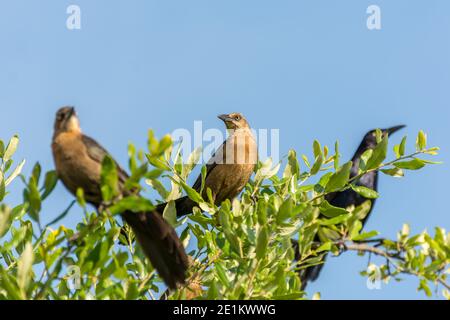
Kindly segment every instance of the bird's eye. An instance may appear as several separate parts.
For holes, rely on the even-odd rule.
[[[237,117],[236,115],[234,119],[237,121],[240,121],[241,119],[241,118],[238,114]]]

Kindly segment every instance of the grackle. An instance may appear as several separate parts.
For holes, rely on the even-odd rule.
[[[352,205],[358,206],[369,200],[351,189],[348,189],[344,191],[331,193],[324,198],[334,207],[346,208]],[[361,157],[365,151],[372,149],[377,145],[376,138],[376,131],[371,129],[364,137],[352,159],[353,164],[351,169],[350,178],[352,178],[358,175],[359,164]],[[318,265],[312,266],[300,271],[300,277],[302,281],[302,290],[304,290],[309,282],[317,279],[323,267],[323,263]],[[356,185],[363,186],[371,189],[377,191],[378,175],[378,171],[372,171],[362,176],[356,181]],[[381,131],[384,135],[388,134],[389,135],[405,127],[404,125],[398,125]],[[370,210],[361,222],[364,226],[374,206],[375,199],[371,199],[371,206]],[[296,253],[296,260],[300,259],[298,248],[298,243],[296,240],[292,240],[293,246]],[[316,235],[315,242],[320,243],[320,240]]]
[[[238,113],[232,113],[217,116],[225,123],[229,135],[225,142],[218,148],[207,164],[207,170],[202,197],[207,198],[207,189],[210,187],[215,204],[219,205],[224,201],[228,199],[232,200],[235,197],[242,191],[253,173],[258,158],[257,151],[257,145],[248,123],[242,114]],[[197,205],[193,200],[186,196],[175,200],[175,204],[178,217],[192,213],[193,207]],[[200,193],[202,182],[202,176],[200,175],[194,184],[193,189]],[[156,211],[162,214],[167,203],[164,203],[157,206]]]
[[[71,193],[75,194],[78,188],[83,188],[86,201],[95,206],[98,210],[102,205],[102,196],[100,182],[101,168],[103,159],[109,153],[94,140],[81,132],[78,118],[73,107],[64,107],[59,109],[56,115],[52,145],[53,155],[57,173],[59,178]],[[153,212],[146,212],[136,213],[127,211],[122,213],[123,219],[130,225],[146,255],[168,287],[173,289],[185,282],[188,265],[188,258],[182,245],[175,231],[160,215]],[[125,190],[124,186],[128,176],[124,170],[117,165],[120,189],[123,196],[130,195],[130,191]]]

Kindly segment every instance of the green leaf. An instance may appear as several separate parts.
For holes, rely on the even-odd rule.
[[[438,161],[432,161],[424,159],[417,159],[423,162],[425,164],[441,164],[444,162]]]
[[[207,169],[206,165],[204,166],[202,166],[201,171],[201,187],[200,194],[202,194],[204,190],[205,183],[207,174]]]
[[[376,231],[369,231],[371,232],[362,233],[352,238],[353,241],[360,241],[368,239],[378,235],[379,233]]]
[[[323,219],[319,220],[319,224],[323,226],[327,226],[339,224],[344,222],[348,219],[350,215],[344,214],[342,214],[330,219]]]
[[[359,236],[359,232],[361,231],[362,227],[362,222],[359,220],[355,220],[351,226],[350,225],[349,231],[349,235],[350,239],[352,239],[358,236]]]
[[[348,182],[350,174],[351,169],[353,164],[351,160],[338,169],[330,178],[325,188],[327,192],[330,192],[337,191],[343,188]]]
[[[0,158],[3,158],[4,153],[5,149],[4,143],[1,139],[0,142]]]
[[[84,194],[84,190],[82,188],[78,188],[76,192],[76,200],[78,203],[82,208],[86,208],[86,202]]]
[[[56,185],[58,180],[58,177],[56,171],[50,171],[46,173],[44,181],[44,192],[41,197],[42,197],[43,200],[52,192]]]
[[[23,296],[26,298],[26,289],[27,289],[31,279],[31,269],[33,261],[33,248],[30,242],[27,242],[20,258],[18,262],[18,267],[17,276],[18,284]]]
[[[5,180],[3,179],[3,175],[1,171],[0,172],[0,202],[3,201],[4,198],[6,194],[6,191]]]
[[[282,204],[279,209],[277,217],[277,223],[279,223],[279,224],[283,222],[290,217],[290,216],[292,212],[292,204],[293,206],[292,200],[291,198],[287,198]]]
[[[267,249],[269,237],[268,231],[266,226],[263,226],[260,230],[258,234],[257,240],[256,251],[256,257],[259,261],[265,257]]]
[[[35,180],[37,185],[39,185],[40,178],[41,172],[41,166],[39,162],[38,163],[37,161],[32,170],[32,176]]]
[[[315,158],[315,161],[310,171],[311,175],[314,175],[318,173],[321,168],[323,163],[323,159],[322,155],[319,155],[319,156]]]
[[[118,175],[116,165],[114,160],[108,155],[104,157],[102,162],[101,177],[101,188],[103,200],[107,201],[111,201],[118,193]]]
[[[330,241],[331,240],[335,241],[341,238],[340,234],[336,231],[330,228],[325,227],[321,227],[318,232],[318,234],[320,241],[325,243]],[[323,261],[321,259],[318,261],[322,261],[322,262],[319,263],[323,263]]]
[[[200,194],[194,189],[186,184],[185,182],[181,181],[181,185],[182,187],[185,191],[188,197],[192,200],[197,203],[199,203],[203,202],[203,200]]]
[[[416,147],[417,151],[420,151],[425,149],[427,144],[427,137],[423,130],[420,130],[416,139]]]
[[[161,170],[170,171],[170,168],[163,159],[162,157],[157,157],[150,154],[146,154],[146,155],[148,162],[156,168],[160,169]]]
[[[267,158],[267,160],[263,162],[261,167],[257,172],[255,177],[255,181],[261,181],[265,179],[269,179],[278,173],[279,169],[280,169],[281,163],[279,163],[272,167],[273,162],[271,158]]]
[[[324,200],[320,205],[320,207],[319,208],[321,213],[325,216],[329,218],[333,218],[344,214],[348,214],[348,211],[342,208],[333,206],[326,200]]]
[[[5,185],[7,186],[20,174],[25,163],[25,160],[22,160],[21,162],[14,170],[6,180]]]
[[[363,186],[359,186],[351,185],[352,190],[353,190],[365,198],[370,199],[375,199],[379,197],[379,194],[374,190]]]
[[[128,300],[136,300],[139,296],[139,291],[137,283],[134,281],[129,281],[127,282],[126,291],[126,295],[125,299]]]
[[[407,140],[407,136],[404,136],[400,144],[399,149],[399,155],[402,156],[405,154],[406,144]]]
[[[243,252],[242,241],[237,235],[233,233],[229,230],[225,229],[224,232],[227,239],[230,244],[231,249],[240,257],[243,257]]]
[[[324,192],[325,190],[325,188],[329,181],[331,176],[333,175],[333,172],[329,172],[321,176],[321,177],[316,185],[314,185],[314,188],[315,192],[320,193]]]
[[[373,151],[372,149],[369,149],[365,151],[361,156],[359,164],[359,169],[363,171],[367,170],[366,169],[366,165],[369,159],[372,157]]]
[[[394,151],[396,158],[400,158],[401,157],[399,149],[400,147],[400,145],[394,145],[393,151]]]
[[[3,207],[0,207],[0,239],[7,233],[11,225],[13,218],[11,214],[11,210],[5,206],[1,206]]]
[[[285,169],[283,174],[283,178],[289,178],[295,175],[299,176],[300,167],[297,158],[296,152],[293,150],[289,150],[288,158],[288,162]]]
[[[417,170],[422,168],[426,165],[425,164],[422,160],[415,158],[414,159],[405,161],[395,162],[393,165],[398,168],[401,169],[413,170]]]
[[[173,201],[169,201],[165,207],[164,209],[163,216],[167,222],[168,221],[171,225],[176,225],[177,223],[177,215],[176,211],[175,202]]]
[[[330,251],[332,246],[332,242],[327,242],[323,244],[316,250],[315,250],[317,253],[325,251]]]
[[[316,140],[315,139],[313,143],[313,147],[314,157],[316,158],[320,156],[322,156],[323,159],[323,156],[322,149],[320,143]]]
[[[380,171],[387,175],[389,175],[393,177],[403,177],[404,175],[403,171],[401,169],[397,168],[390,168],[388,169],[381,169]]]
[[[150,129],[148,132],[148,137],[147,141],[148,151],[151,153],[149,154],[153,156],[158,153],[157,152],[159,147],[159,143],[155,137],[154,134],[153,130]]]
[[[225,269],[222,265],[221,263],[216,263],[215,266],[215,271],[220,281],[225,287],[229,287],[230,283],[230,280],[227,275]]]
[[[424,150],[422,151],[426,154],[433,155],[437,155],[439,150],[441,149],[438,147],[433,147],[426,150]]]
[[[371,157],[367,162],[365,169],[366,170],[374,169],[380,166],[385,159],[387,154],[388,141],[388,137],[386,135],[380,142],[373,150],[373,153]]]
[[[200,160],[202,153],[202,147],[198,147],[189,155],[186,165],[184,165],[183,172],[183,178],[186,178],[191,172]]]
[[[339,151],[339,143],[337,140],[335,143],[335,149],[334,164],[334,168],[336,171],[339,167],[340,154]]]
[[[406,142],[407,137],[405,136],[404,136],[400,144],[396,145],[395,145],[393,149],[397,159],[401,157],[405,154]]]
[[[167,149],[171,147],[172,143],[172,140],[170,135],[164,135],[159,142],[157,154],[160,155],[164,153]]]
[[[163,170],[157,168],[155,169],[154,169],[145,173],[145,178],[150,180],[159,178],[164,172]]]
[[[165,188],[164,186],[159,180],[155,179],[149,179],[145,180],[146,183],[158,192],[158,193],[163,199],[167,199],[169,193]]]
[[[19,139],[17,135],[14,135],[10,140],[3,155],[3,161],[5,162],[9,160],[15,152],[17,148],[19,141]]]
[[[311,168],[309,161],[306,155],[302,154],[302,157],[301,155],[303,162],[304,160],[305,165],[309,168]]]
[[[265,199],[259,199],[257,205],[257,214],[258,222],[260,225],[264,225],[267,221],[267,205],[266,201],[263,200]]]
[[[21,295],[17,286],[16,279],[14,276],[10,275],[4,270],[0,267],[0,287],[5,291],[2,291],[6,293],[6,299],[15,300],[21,300],[25,298]],[[0,295],[4,300],[4,294]]]
[[[31,177],[28,185],[28,189],[26,191],[26,198],[30,205],[30,208],[29,213],[31,218],[36,221],[39,221],[39,213],[41,209],[41,200],[40,193],[39,193],[35,179]]]
[[[428,285],[426,280],[421,278],[420,283],[418,290],[423,290],[428,297],[432,297],[432,292]]]
[[[110,211],[113,215],[125,212],[125,211],[129,211],[137,213],[142,212],[150,212],[154,210],[154,205],[148,200],[144,198],[136,196],[131,196],[121,199],[117,202],[111,207],[110,206]]]

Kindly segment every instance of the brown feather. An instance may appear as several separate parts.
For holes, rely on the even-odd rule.
[[[52,149],[57,173],[60,179],[70,192],[75,194],[78,188],[83,188],[86,200],[98,208],[102,204],[102,197],[100,187],[101,165],[104,157],[109,153],[93,139],[83,135],[80,130],[73,130],[65,131],[63,126],[61,131],[56,131],[53,138]],[[172,289],[185,282],[188,265],[188,259],[183,246],[174,230],[160,215],[153,213],[138,213],[126,212],[122,214],[124,219],[132,228],[144,252],[163,280]],[[125,171],[118,166],[119,182],[123,189],[123,184],[128,177]]]

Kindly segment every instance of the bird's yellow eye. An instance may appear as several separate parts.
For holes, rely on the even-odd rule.
[[[234,119],[237,121],[240,121],[241,119],[241,118],[238,114],[237,117],[236,115]]]

